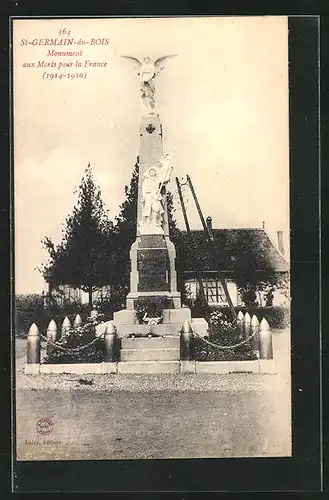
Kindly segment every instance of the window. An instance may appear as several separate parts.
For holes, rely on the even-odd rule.
[[[225,294],[221,284],[218,278],[209,277],[203,277],[202,280],[203,285],[206,298],[209,304],[220,304],[224,305],[228,303],[227,302]],[[185,284],[187,297],[190,299],[196,299],[199,287],[197,279],[191,279],[185,282]]]
[[[205,292],[206,297],[209,304],[216,304],[221,303],[219,304],[227,303],[227,302],[224,291],[221,284],[218,279],[207,278],[202,280]]]

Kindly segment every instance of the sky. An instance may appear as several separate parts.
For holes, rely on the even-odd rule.
[[[267,232],[276,245],[276,230],[283,230],[285,249],[289,255],[289,139],[288,98],[288,17],[245,17],[112,19],[33,19],[15,20],[13,42],[15,265],[16,293],[40,293],[43,288],[43,276],[35,269],[48,257],[41,244],[42,237],[48,236],[59,244],[65,219],[71,213],[76,200],[75,190],[79,184],[85,169],[90,162],[110,217],[114,219],[124,198],[124,186],[129,183],[139,149],[139,129],[142,112],[137,71],[121,55],[157,57],[177,53],[155,79],[156,110],[162,122],[164,153],[175,149],[173,180],[169,186],[174,195],[178,225],[184,229],[183,221],[177,198],[174,177],[191,176],[204,216],[212,215],[214,228],[235,227],[261,227],[264,220]],[[66,38],[91,42],[85,45],[63,46],[45,46],[45,39]],[[187,208],[192,229],[202,228],[191,198],[188,194]],[[81,68],[38,67],[38,63],[77,62],[82,64]],[[48,56],[48,49],[58,51],[83,51],[81,56]],[[91,39],[109,39],[101,45],[92,44]],[[57,77],[78,72],[83,78]],[[103,63],[102,67],[91,67],[85,61]]]

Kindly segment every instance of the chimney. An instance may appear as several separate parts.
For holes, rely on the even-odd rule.
[[[212,220],[211,216],[209,216],[206,218],[206,222],[209,232],[212,233]]]
[[[212,219],[209,215],[206,219],[206,223],[209,235],[211,239],[212,241],[213,239],[212,222]]]
[[[279,231],[277,231],[278,243],[278,248],[281,254],[284,255],[285,253],[283,243],[283,231],[281,230]]]

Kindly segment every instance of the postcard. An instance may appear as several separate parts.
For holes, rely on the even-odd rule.
[[[291,457],[290,281],[288,28],[287,16],[233,17],[107,18],[37,18],[13,19],[13,84],[15,304],[15,401],[16,449],[17,461]]]

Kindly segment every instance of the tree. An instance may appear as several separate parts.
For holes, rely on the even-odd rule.
[[[114,286],[118,294],[122,297],[121,302],[129,291],[130,273],[130,250],[132,243],[136,240],[137,222],[138,183],[139,163],[139,157],[137,157],[129,187],[125,185],[125,194],[126,198],[120,206],[120,211],[114,226],[114,254],[115,266]]]
[[[92,303],[92,293],[101,287],[110,284],[113,267],[113,224],[110,220],[104,207],[100,189],[96,184],[89,164],[82,179],[77,191],[78,197],[76,205],[73,209],[72,215],[68,216],[62,236],[62,242],[56,246],[50,238],[44,237],[43,244],[49,254],[49,261],[42,265],[41,271],[46,281],[55,286],[63,284],[78,288],[88,293],[90,307]]]
[[[274,292],[277,289],[287,297],[289,297],[289,273],[287,272],[283,273],[272,270],[268,270],[263,272],[255,272],[253,277],[240,274],[237,280],[237,286],[243,302],[248,307],[257,305],[261,307],[273,306]]]
[[[229,248],[225,249],[227,255],[235,254],[234,263],[234,270],[235,280],[243,301],[246,306],[254,306],[257,302],[260,307],[273,305],[273,291],[277,288],[287,287],[287,283],[289,283],[289,273],[276,271],[275,265],[270,257],[267,246],[267,239],[264,239],[260,236],[256,244],[252,233],[243,232],[234,243],[240,251],[236,252]]]

